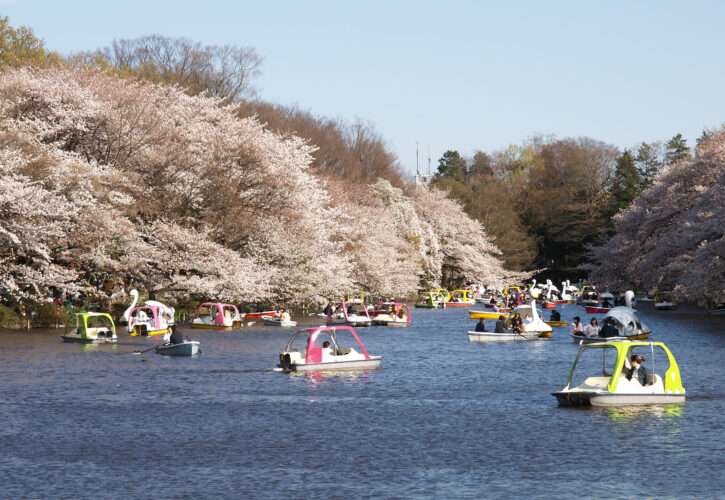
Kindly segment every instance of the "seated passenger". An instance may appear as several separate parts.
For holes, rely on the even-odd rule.
[[[323,354],[325,354],[325,353],[330,355],[334,354],[332,348],[330,347],[330,343],[329,341],[325,341],[323,344],[322,349]]]
[[[504,333],[505,331],[505,325],[504,320],[505,322],[505,316],[501,315],[496,322],[495,327],[495,333]]]
[[[573,320],[572,324],[570,327],[570,333],[576,335],[583,335],[583,326],[581,322],[580,321],[580,317],[576,316]]]
[[[561,320],[561,316],[559,312],[555,309],[551,311],[550,320],[551,321],[555,321],[557,322]]]
[[[475,330],[477,332],[486,332],[485,322],[483,318],[482,317],[476,325]]]
[[[640,364],[646,360],[643,356],[636,355],[632,355],[631,359],[632,371],[628,374],[627,379],[631,381],[633,379],[637,380],[643,387],[649,386],[649,380],[648,373],[644,365]]]
[[[592,318],[589,325],[587,325],[584,329],[584,334],[588,337],[595,337],[599,335],[599,328],[598,323],[596,318]]]
[[[611,318],[606,318],[599,334],[602,337],[613,337],[618,335],[618,332],[614,325],[614,320]]]
[[[182,333],[173,325],[168,328],[170,335],[169,343],[174,344],[180,344],[184,343],[184,337]]]
[[[287,322],[291,321],[291,317],[289,313],[286,309],[281,309],[282,312],[280,317],[283,322]]]

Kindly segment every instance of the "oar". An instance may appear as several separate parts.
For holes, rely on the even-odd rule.
[[[152,347],[143,351],[134,350],[133,354],[142,354],[150,351],[156,349],[156,347],[159,347],[164,345],[166,344],[160,344],[160,345]]]

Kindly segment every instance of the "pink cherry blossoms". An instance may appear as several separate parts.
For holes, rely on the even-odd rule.
[[[316,177],[308,171],[314,147],[297,137],[274,134],[254,119],[237,119],[234,107],[209,98],[188,96],[177,88],[121,80],[98,71],[10,69],[0,76],[0,287],[19,299],[41,299],[51,287],[68,292],[88,289],[88,273],[107,273],[154,292],[227,300],[275,300],[301,304],[321,303],[328,297],[363,290],[376,296],[405,294],[450,279],[502,284],[521,278],[503,270],[497,251],[481,225],[470,218],[442,192],[411,189],[407,194],[382,180],[370,186],[357,186],[353,195],[343,186]]]

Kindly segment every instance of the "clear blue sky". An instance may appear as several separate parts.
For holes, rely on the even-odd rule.
[[[256,2],[186,1],[58,1],[0,0],[0,14],[10,16],[12,25],[29,25],[49,48],[64,53],[106,46],[113,38],[128,38],[153,33],[189,37],[200,42],[252,46],[265,58],[257,83],[262,99],[306,108],[317,114],[369,120],[388,141],[409,173],[415,170],[415,143],[420,140],[422,165],[430,143],[434,165],[445,149],[455,149],[468,156],[478,149],[492,151],[524,140],[535,133],[592,137],[625,148],[640,142],[666,139],[681,131],[691,146],[704,128],[720,127],[725,121],[725,2],[713,1],[451,1],[260,1]]]

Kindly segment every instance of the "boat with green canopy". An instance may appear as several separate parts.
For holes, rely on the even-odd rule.
[[[580,348],[569,374],[566,385],[563,389],[552,393],[557,399],[559,406],[614,406],[680,404],[685,403],[685,390],[682,385],[679,369],[673,355],[663,342],[622,341],[587,344]],[[642,382],[632,373],[636,367],[646,379]],[[633,367],[633,357],[637,358],[641,364]],[[664,377],[657,374],[656,369],[664,370]],[[651,361],[646,365],[644,354],[648,355]],[[581,383],[574,385],[585,376]]]
[[[118,340],[114,323],[112,318],[109,313],[86,312],[80,312],[74,314],[74,320],[69,321],[65,329],[64,335],[61,336],[64,342],[89,343],[114,343]]]

